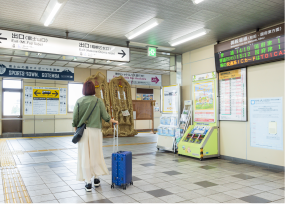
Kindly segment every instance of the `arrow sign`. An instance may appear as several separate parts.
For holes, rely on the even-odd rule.
[[[121,49],[122,53],[117,53],[123,56],[120,58],[122,58],[127,54],[122,50]]]
[[[0,40],[6,40],[8,39],[6,38],[0,37]],[[0,35],[2,34],[1,32]],[[0,42],[1,44],[1,41]]]
[[[160,80],[156,77],[152,77],[151,80],[151,82],[155,82],[157,84],[159,81]]]
[[[34,93],[37,97],[39,95],[36,95],[40,93],[37,92],[37,89]]]
[[[59,92],[55,91],[56,92],[51,94],[55,94],[55,98],[58,94],[58,93]]]

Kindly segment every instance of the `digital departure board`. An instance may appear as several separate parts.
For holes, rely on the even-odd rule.
[[[284,47],[284,24],[279,25],[251,34],[232,40],[219,44],[215,45],[215,60],[216,68],[217,72],[229,70],[238,68],[245,67],[277,60],[281,60],[284,59],[285,50]]]

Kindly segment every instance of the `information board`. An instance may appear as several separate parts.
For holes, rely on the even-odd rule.
[[[66,99],[67,101],[67,88],[47,87],[46,87],[25,86],[24,101],[25,101],[24,110],[24,115],[62,115],[66,114],[67,106]]]
[[[194,100],[193,104],[194,108],[194,122],[201,122],[214,123],[215,121],[215,115],[216,111],[215,104],[215,84],[214,80],[207,80],[209,81],[205,81],[197,82],[193,83]]]
[[[247,121],[247,105],[246,80],[246,67],[241,69],[234,70],[222,72],[219,73],[219,94],[220,98],[219,102],[220,107],[219,120],[240,121]]]
[[[179,85],[173,85],[171,86],[165,86],[163,87],[163,91],[162,108],[163,106],[162,111],[164,113],[178,113],[179,105]]]
[[[284,49],[284,23],[276,26],[251,34],[240,37],[239,38],[215,45],[215,60],[216,68],[217,72],[250,66],[258,64],[265,63],[272,61],[284,59],[285,50]]]
[[[267,149],[283,150],[283,100],[280,96],[280,98],[265,98],[251,99],[250,102],[250,142],[252,147],[269,148]]]

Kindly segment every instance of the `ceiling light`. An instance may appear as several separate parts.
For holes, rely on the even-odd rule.
[[[76,61],[77,61],[77,58],[75,56],[73,60]]]
[[[68,0],[50,0],[40,20],[43,24],[44,22],[44,26],[49,26],[54,20],[59,11],[67,1]]]
[[[127,63],[119,63],[121,64],[117,64],[120,66],[125,64]]]
[[[198,4],[202,2],[203,1],[205,0],[192,0],[194,4]]]
[[[168,43],[172,46],[176,46],[177,45],[188,41],[199,37],[206,34],[211,30],[203,28],[201,29],[200,29],[186,35],[171,41]]]
[[[162,19],[156,18],[152,18],[152,19],[146,22],[133,30],[127,34],[125,36],[130,40],[145,32],[158,25],[164,20]]]
[[[37,53],[38,56],[42,55],[42,53]]]

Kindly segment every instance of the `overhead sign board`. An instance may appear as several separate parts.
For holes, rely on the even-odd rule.
[[[247,35],[222,43],[215,45],[215,62],[217,71],[223,71],[250,66],[258,64],[265,63],[272,61],[284,59],[285,50],[284,49],[284,23],[276,26],[257,32]]]
[[[48,66],[44,65],[32,64],[17,63],[11,62],[6,62],[0,61],[0,77],[14,77],[25,78],[40,79],[61,80],[70,81],[74,81],[74,68],[66,67]]]
[[[25,102],[24,111],[24,115],[62,115],[66,114],[67,106],[66,99],[67,101],[67,89],[65,88],[49,87],[43,87],[25,86],[24,100]]]
[[[15,49],[44,53],[49,53],[63,55],[83,57],[100,59],[104,59],[108,60],[117,61],[130,62],[130,53],[129,48],[125,47],[120,47],[116,46],[93,43],[89,42],[65,39],[43,36],[30,34],[26,33],[9,31],[4,30],[0,30],[0,47],[4,48]]]
[[[107,71],[107,81],[110,82],[111,80],[112,79],[119,76],[123,76],[128,82],[131,85],[138,85],[157,86],[161,86],[161,75],[146,74],[138,73],[119,72],[113,71]]]

